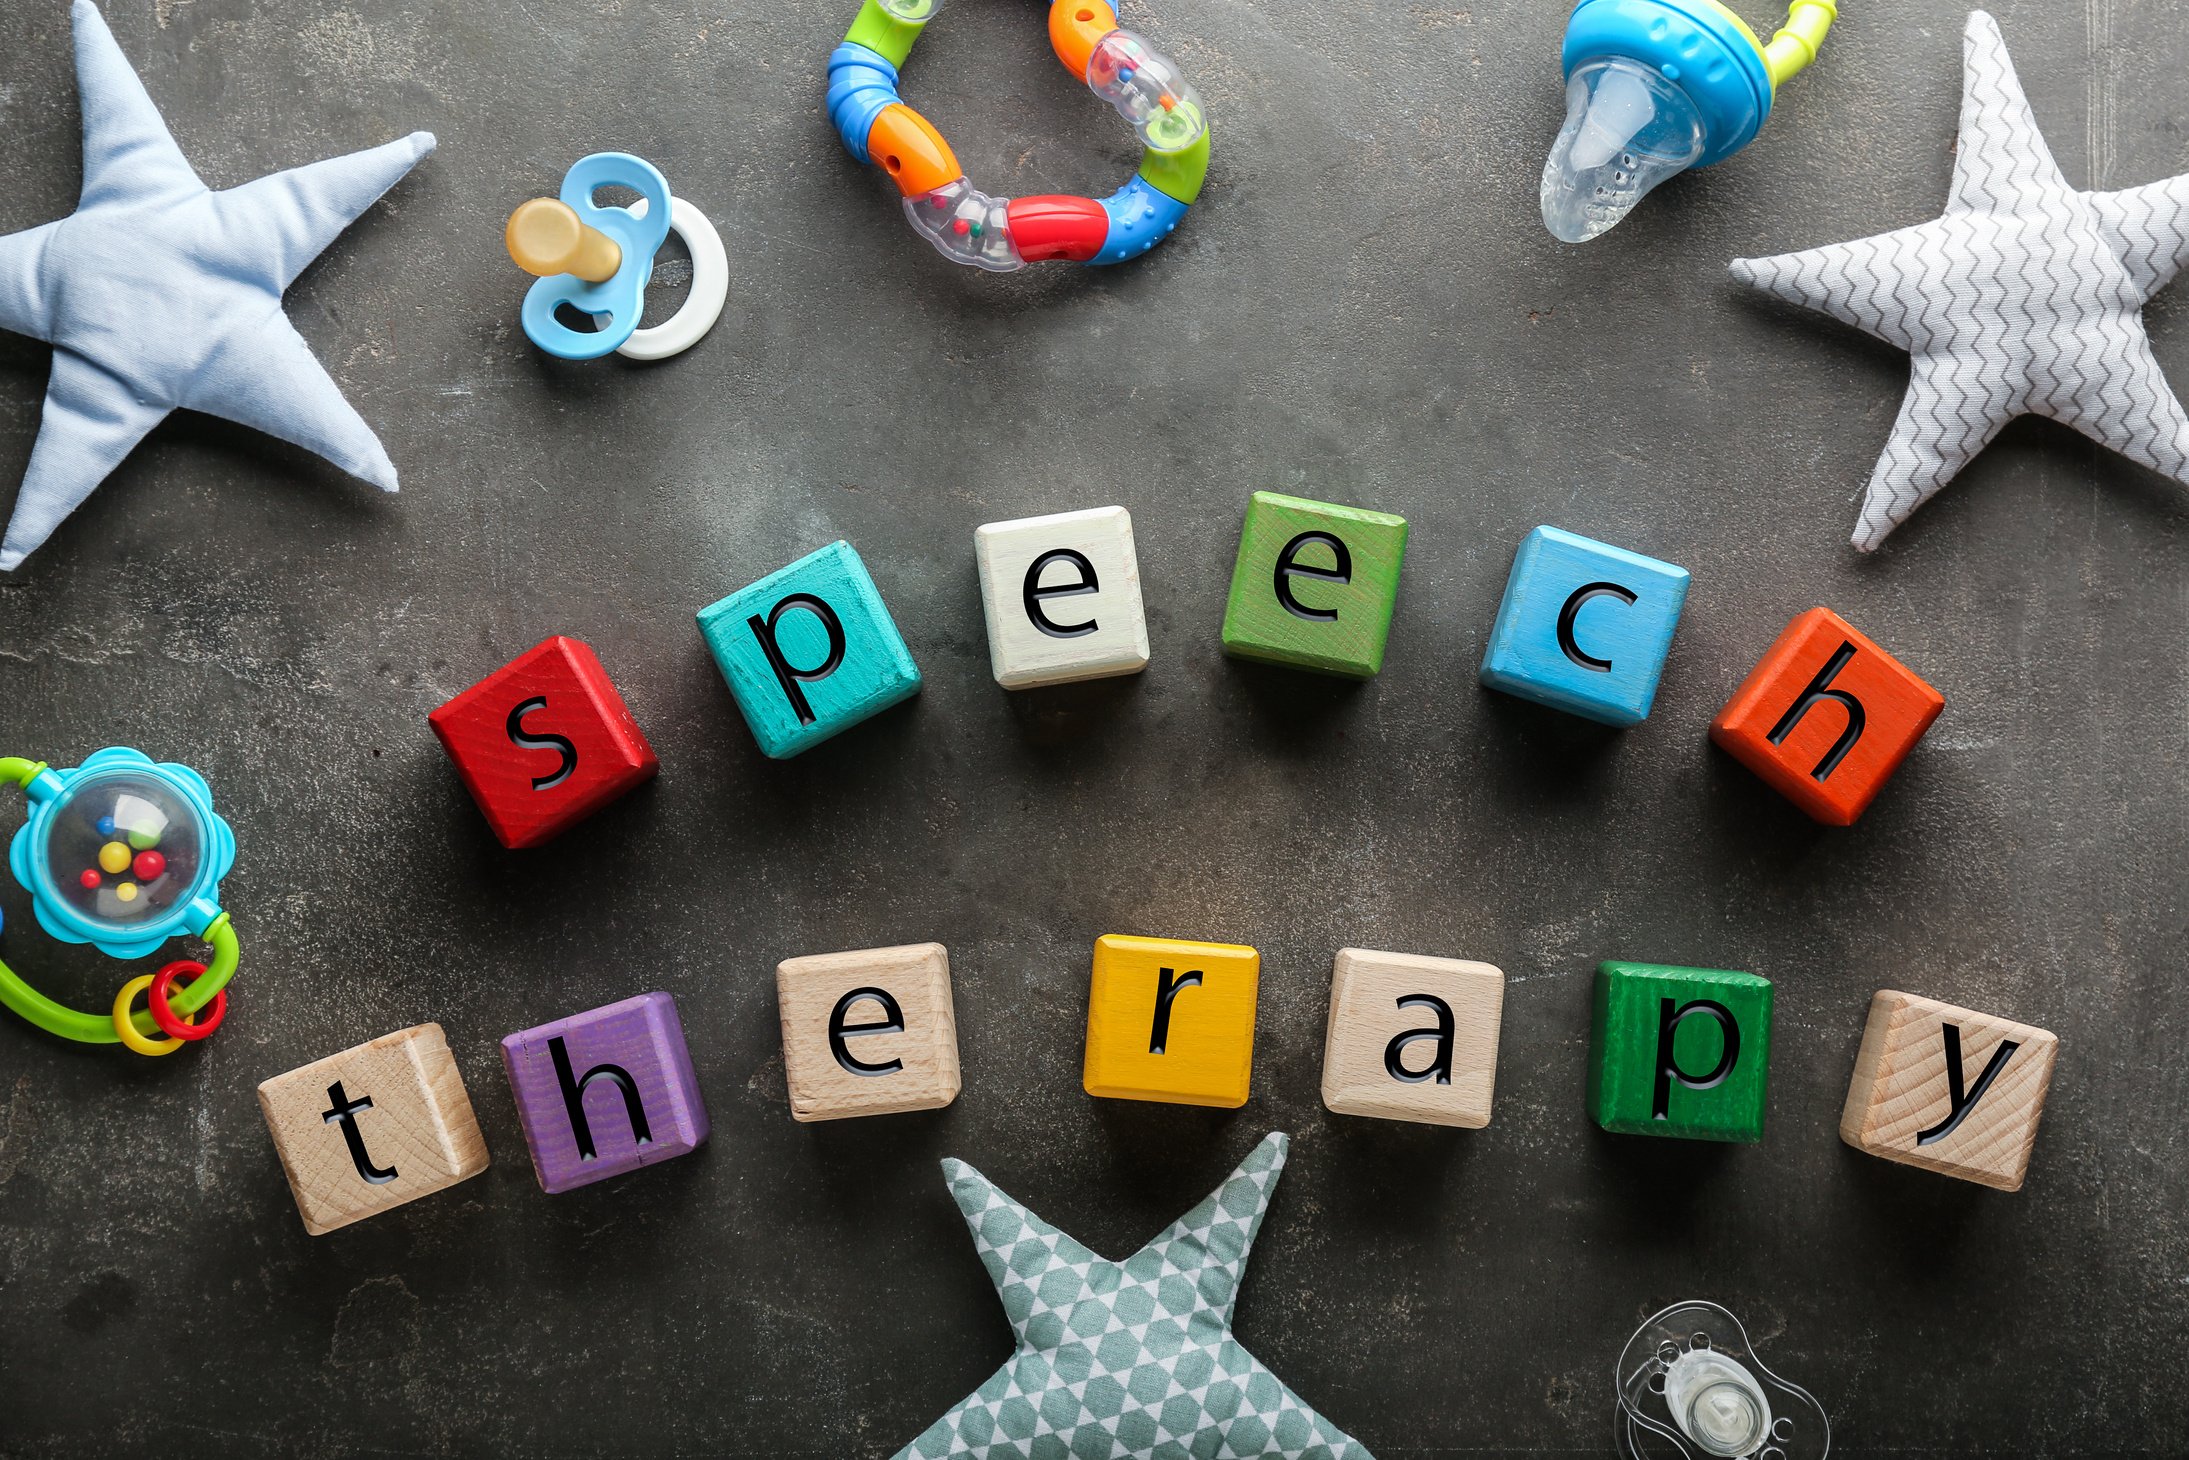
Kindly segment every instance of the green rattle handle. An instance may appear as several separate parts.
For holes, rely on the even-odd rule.
[[[1764,49],[1765,64],[1774,87],[1802,71],[1814,61],[1838,14],[1837,0],[1794,0],[1784,24]]]
[[[37,1026],[59,1036],[86,1043],[112,1044],[120,1042],[111,1014],[87,1015],[61,1005],[31,987],[0,961],[0,1002]],[[239,943],[227,914],[221,913],[200,936],[214,951],[205,974],[172,995],[168,1006],[181,1017],[192,1014],[209,1002],[231,980],[240,959]],[[48,768],[44,763],[17,757],[0,757],[0,778],[26,787]],[[132,1015],[132,1024],[149,1039],[163,1034],[148,1011],[140,1010]]]

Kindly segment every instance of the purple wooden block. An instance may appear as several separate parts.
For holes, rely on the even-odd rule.
[[[673,997],[656,991],[507,1036],[502,1042],[503,1057],[539,1182],[545,1192],[558,1193],[691,1152],[708,1137],[709,1125]]]

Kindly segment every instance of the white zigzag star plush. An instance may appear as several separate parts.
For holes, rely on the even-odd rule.
[[[1733,261],[1733,277],[1795,303],[1826,313],[1911,352],[1911,380],[1897,422],[1872,475],[1853,543],[1868,552],[1957,474],[2015,416],[2034,413],[2061,422],[2142,465],[2189,484],[2189,419],[2156,363],[2140,316],[2144,303],[2189,261],[2189,173],[2119,193],[2078,193],[2066,184],[2040,132],[1993,17],[1976,10],[1966,23],[1964,88],[1955,171],[1945,214],[1932,222],[1865,239],[1774,257]]]
[[[897,1460],[1264,1460],[1373,1460],[1368,1451],[1299,1400],[1231,1335],[1232,1312],[1245,1264],[1287,1155],[1287,1136],[1268,1135],[1215,1192],[1125,1262],[1109,1263],[1005,1195],[970,1165],[944,1161],[946,1177],[1014,1329],[1017,1351],[990,1379],[899,1453]]]
[[[281,294],[310,261],[436,145],[429,133],[272,175],[228,191],[212,193],[195,174],[90,0],[75,0],[72,15],[83,138],[83,186],[72,216],[0,239],[0,326],[55,346],[41,429],[0,550],[0,571],[13,570],[175,408],[189,408],[245,424],[318,453],[346,471],[392,492],[397,473],[377,438],[346,400],[282,311]]]

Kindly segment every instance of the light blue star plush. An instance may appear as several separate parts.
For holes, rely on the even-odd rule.
[[[1232,1312],[1248,1256],[1287,1156],[1288,1137],[1274,1132],[1205,1200],[1121,1264],[1105,1260],[1004,1194],[972,1166],[945,1160],[944,1173],[1014,1330],[1017,1350],[992,1377],[898,1454],[899,1460],[1371,1460],[1368,1450],[1306,1405],[1231,1335]]]
[[[49,342],[55,349],[41,427],[0,551],[0,572],[16,568],[162,419],[179,407],[236,421],[316,452],[351,474],[393,492],[398,478],[386,452],[282,312],[281,295],[301,270],[436,145],[429,133],[272,175],[230,190],[214,193],[194,174],[91,0],[74,0],[72,15],[83,134],[83,185],[75,214],[0,240],[0,327]]]

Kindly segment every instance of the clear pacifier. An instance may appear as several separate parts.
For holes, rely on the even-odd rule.
[[[1648,1319],[1626,1342],[1615,1375],[1618,1399],[1615,1433],[1617,1454],[1632,1460],[1822,1460],[1830,1451],[1830,1425],[1822,1408],[1806,1390],[1777,1376],[1755,1356],[1742,1324],[1724,1307],[1705,1301],[1688,1301],[1667,1308]]]
[[[1578,243],[1595,238],[1619,223],[1651,189],[1694,164],[1703,155],[1705,132],[1702,116],[1688,96],[1654,69],[1617,57],[1579,66],[1568,80],[1568,116],[1546,159],[1540,187],[1541,214],[1548,229],[1563,242]]]

